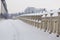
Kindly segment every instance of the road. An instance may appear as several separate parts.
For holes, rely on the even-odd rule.
[[[56,35],[54,34],[49,34],[48,32],[44,32],[44,31],[37,28],[33,26],[23,22],[20,20],[15,20],[9,19],[7,20],[0,20],[0,40],[60,40],[60,37],[56,37]]]

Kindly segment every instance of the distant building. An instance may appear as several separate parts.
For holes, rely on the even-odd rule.
[[[41,8],[39,9],[32,7],[27,7],[24,12],[25,13],[42,13],[48,11],[44,8]]]
[[[27,13],[35,13],[36,11],[37,10],[33,7],[30,7],[26,8],[24,12]]]

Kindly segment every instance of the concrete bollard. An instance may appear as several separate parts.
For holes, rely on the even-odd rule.
[[[47,14],[45,14],[45,19],[44,28],[44,32],[46,32],[47,28]]]
[[[58,12],[58,26],[57,33],[57,37],[59,37],[60,33],[60,12]]]
[[[49,34],[51,34],[53,30],[53,22],[52,17],[53,13],[51,13],[50,16],[51,16],[50,19],[50,28],[49,26],[50,31]]]
[[[40,29],[42,29],[43,25],[42,27],[43,23],[42,18],[43,15],[41,15],[41,24]]]
[[[49,32],[50,26],[50,22],[48,18],[47,23],[47,32]]]
[[[54,24],[53,33],[57,33],[58,21],[56,20],[55,19]]]

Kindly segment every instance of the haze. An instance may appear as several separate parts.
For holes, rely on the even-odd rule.
[[[7,6],[9,13],[13,13],[22,12],[28,7],[32,7],[41,8],[51,9],[55,9],[60,8],[60,0],[6,0],[7,4]]]

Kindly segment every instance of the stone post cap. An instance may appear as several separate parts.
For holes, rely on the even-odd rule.
[[[56,11],[59,16],[60,14],[60,8]]]
[[[45,14],[46,17],[48,14]]]
[[[51,17],[53,14],[54,13],[50,13]]]
[[[60,15],[60,12],[57,13]]]
[[[42,14],[41,16],[43,16]]]
[[[60,7],[58,11],[57,11],[59,15],[60,11]]]
[[[52,15],[53,15],[53,13],[49,14]]]

